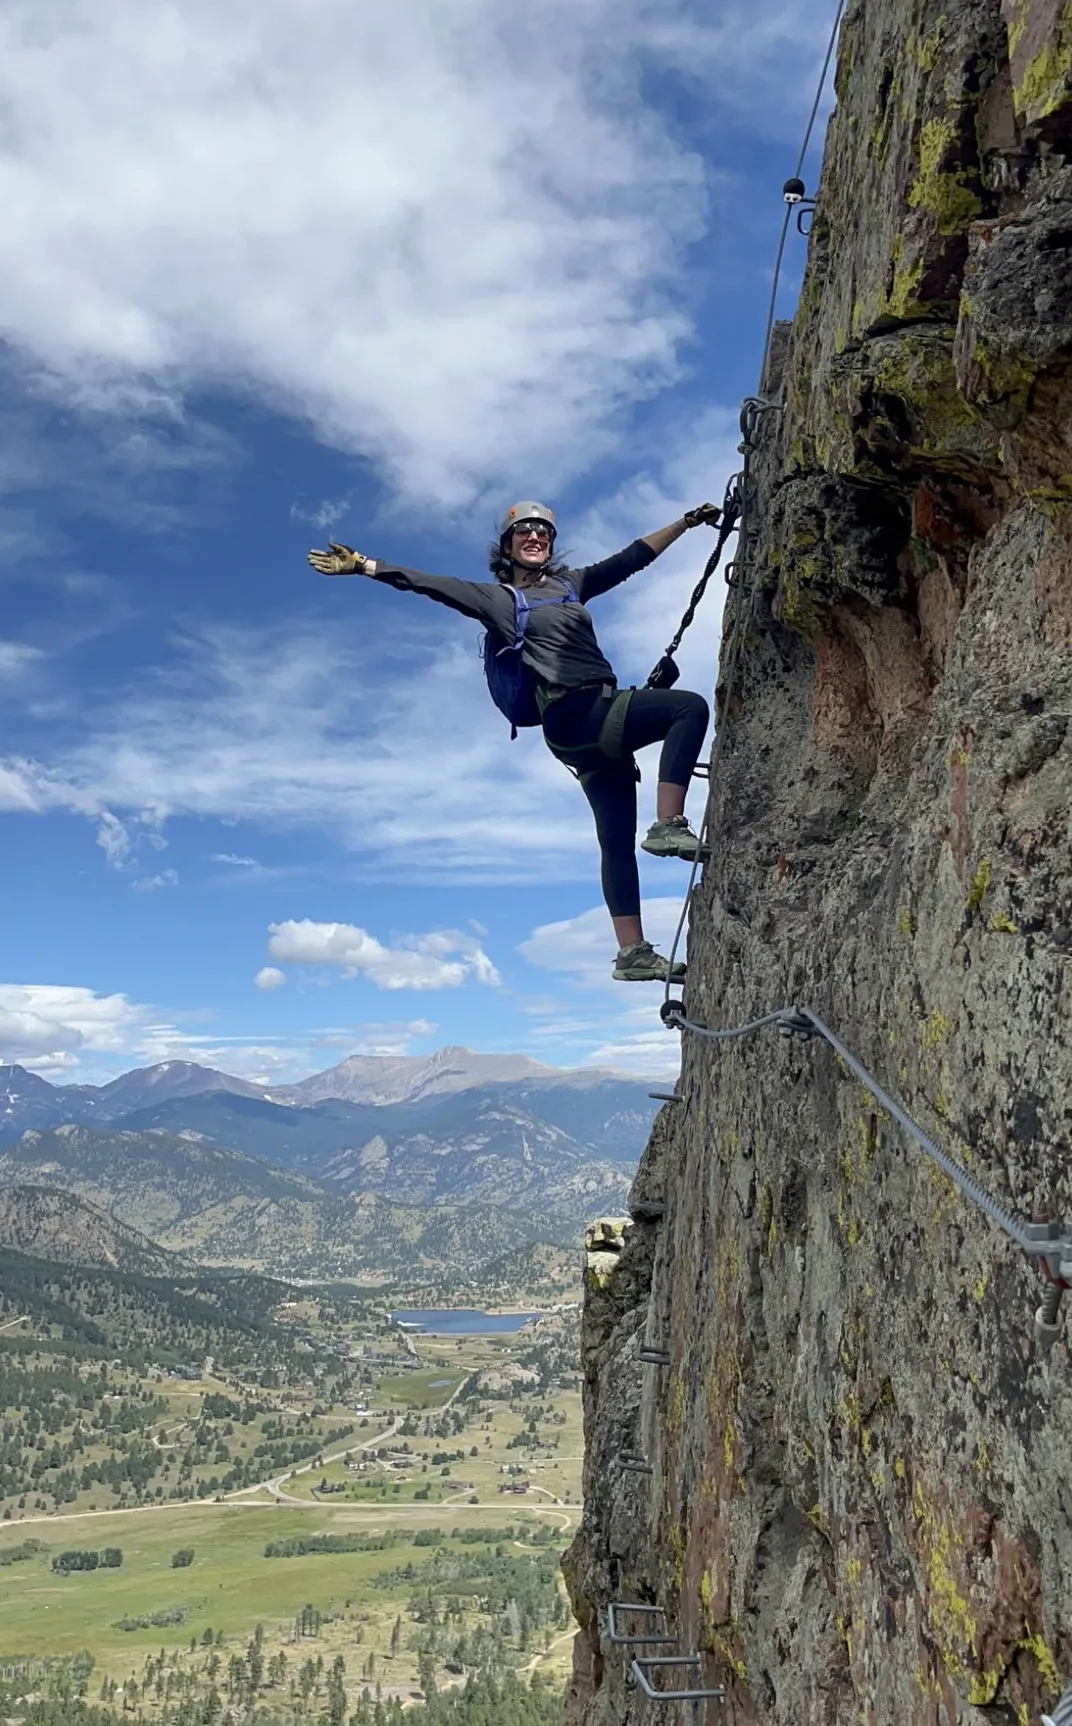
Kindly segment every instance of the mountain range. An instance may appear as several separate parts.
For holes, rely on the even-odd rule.
[[[171,1062],[125,1074],[103,1086],[55,1086],[17,1066],[0,1068],[0,1183],[63,1188],[168,1248],[203,1262],[239,1264],[286,1276],[448,1277],[537,1244],[572,1245],[592,1214],[620,1209],[655,1110],[644,1083],[607,1072],[558,1070],[520,1056],[482,1055],[452,1046],[428,1058],[354,1057],[295,1086],[264,1088],[193,1063]]]
[[[107,1269],[148,1277],[175,1277],[191,1270],[190,1264],[98,1207],[67,1191],[39,1186],[18,1186],[0,1190],[0,1246],[56,1264]]]

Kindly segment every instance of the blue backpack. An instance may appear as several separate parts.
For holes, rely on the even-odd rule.
[[[534,605],[580,603],[573,585],[567,579],[564,583],[568,592],[530,601],[523,590],[513,586],[515,610],[515,640],[508,644],[497,630],[490,630],[485,634],[483,645],[484,672],[491,696],[495,704],[511,724],[511,740],[516,738],[519,727],[535,727],[542,723],[536,699],[536,678],[530,667],[523,662],[522,653],[529,614]]]

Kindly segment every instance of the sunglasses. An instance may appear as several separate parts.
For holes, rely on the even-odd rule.
[[[513,534],[525,539],[534,537],[544,543],[550,543],[552,536],[552,530],[547,526],[536,523],[518,523],[513,526]]]

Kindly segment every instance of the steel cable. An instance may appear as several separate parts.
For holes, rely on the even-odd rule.
[[[1063,1253],[1070,1244],[1066,1240],[1041,1239],[1009,1209],[993,1198],[979,1180],[963,1168],[926,1132],[899,1101],[889,1093],[812,1008],[782,1007],[738,1026],[712,1029],[687,1017],[677,1001],[664,1002],[662,1017],[668,1026],[718,1043],[746,1037],[774,1024],[787,1035],[808,1037],[814,1033],[824,1040],[887,1113],[977,1207],[984,1211],[1023,1251],[1034,1257],[1046,1258]]]
[[[698,832],[699,844],[692,865],[668,960],[664,1004],[669,1001],[673,966],[686,923],[709,828],[713,787],[724,744],[727,712],[733,695],[744,632],[743,622],[751,602],[752,570],[748,549],[750,468],[759,413],[769,409],[761,394],[744,400],[741,416],[743,464],[736,481],[740,506],[737,557],[732,567],[738,587],[726,660],[722,721],[717,716],[717,700],[711,703],[716,716],[716,731],[708,766],[708,788],[703,819]],[[777,300],[792,209],[787,203],[781,229],[773,273],[759,376],[760,393],[767,375],[775,323]],[[805,162],[834,53],[846,0],[839,0],[797,162],[796,173],[798,177]]]

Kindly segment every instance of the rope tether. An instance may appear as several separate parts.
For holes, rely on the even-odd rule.
[[[822,1038],[897,1124],[957,1186],[962,1193],[980,1209],[1027,1255],[1039,1259],[1049,1284],[1035,1318],[1036,1339],[1046,1347],[1056,1337],[1056,1321],[1062,1293],[1072,1285],[1072,1230],[1066,1222],[1025,1222],[991,1196],[981,1182],[956,1162],[912,1117],[902,1103],[892,1096],[811,1008],[783,1007],[735,1027],[713,1030],[686,1017],[681,1000],[665,1000],[660,1014],[666,1026],[718,1042],[742,1038],[774,1025],[785,1036],[808,1040],[815,1036]]]

